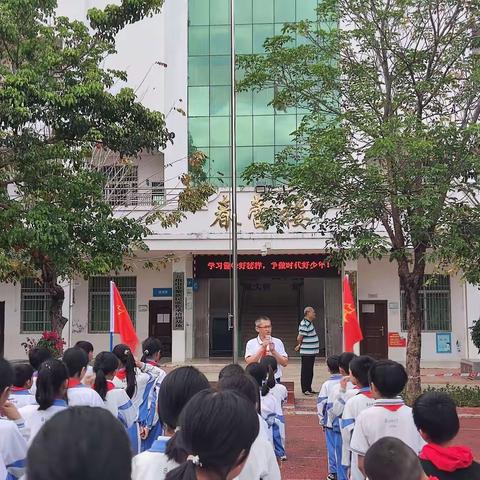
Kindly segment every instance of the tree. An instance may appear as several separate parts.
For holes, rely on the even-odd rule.
[[[126,72],[104,68],[104,59],[115,52],[115,36],[123,27],[159,12],[164,0],[122,0],[121,5],[109,5],[104,10],[94,9],[89,11],[90,26],[55,15],[57,0],[5,0],[0,3],[0,280],[16,281],[26,276],[37,276],[51,296],[50,320],[54,329],[60,333],[67,320],[61,316],[64,293],[58,279],[109,273],[123,268],[124,257],[146,248],[142,240],[149,232],[146,225],[129,218],[115,218],[112,208],[104,198],[105,176],[88,166],[92,148],[98,145],[115,152],[119,158],[136,157],[143,151],[163,150],[174,135],[166,130],[164,114],[146,109],[137,99],[132,89],[122,88],[116,95],[110,92],[115,83],[126,80]],[[182,219],[183,210],[200,205],[205,197],[197,196],[211,191],[201,183],[201,193],[189,185],[181,195],[195,198],[187,205],[181,201],[177,212],[157,216],[170,225]]]
[[[397,264],[400,283],[404,295],[408,333],[406,365],[410,379],[407,393],[411,398],[421,390],[420,374],[422,311],[419,299],[427,262],[431,261],[447,268],[464,268],[466,278],[480,280],[478,263],[472,267],[470,260],[478,254],[480,209],[478,202],[480,88],[476,29],[479,16],[479,3],[454,0],[324,0],[318,9],[318,22],[305,21],[285,26],[282,34],[265,42],[265,55],[240,57],[239,64],[245,75],[238,85],[239,90],[274,88],[273,106],[280,111],[294,106],[307,112],[294,135],[295,143],[278,155],[273,165],[254,165],[245,173],[248,179],[270,177],[278,183],[265,196],[264,220],[282,230],[286,226],[281,211],[302,201],[311,215],[310,227],[326,235],[332,258],[340,263],[351,258],[379,259],[386,257]]]

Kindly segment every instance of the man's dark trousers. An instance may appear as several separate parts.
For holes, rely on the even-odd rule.
[[[312,392],[312,385],[314,365],[315,361],[316,355],[312,354],[313,355],[301,355],[301,384],[302,392]]]

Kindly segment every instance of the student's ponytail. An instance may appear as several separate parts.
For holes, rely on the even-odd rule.
[[[165,480],[197,480],[196,469],[196,465],[191,461],[186,461],[178,467],[168,472],[165,477]]]
[[[270,364],[268,367],[268,374],[266,382],[266,384],[268,387],[268,391],[276,386],[276,382],[274,370]]]
[[[101,352],[96,356],[94,364],[93,369],[95,373],[95,377],[94,388],[103,400],[105,400],[108,391],[106,374],[107,375],[111,374],[117,370],[119,361],[116,355],[110,352],[103,351],[105,352]]]
[[[145,363],[149,358],[153,357],[156,353],[161,352],[162,348],[162,344],[160,340],[154,337],[149,337],[142,342],[142,349],[143,355],[142,353],[141,361]]]
[[[67,369],[65,365],[62,361],[55,359],[51,359],[44,362],[40,367],[36,384],[36,393],[35,397],[39,406],[38,410],[46,410],[53,405],[55,399],[60,396],[62,386],[69,377]]]
[[[267,395],[270,390],[267,377],[271,374],[267,370],[266,366],[260,363],[251,363],[246,368],[246,373],[252,376],[257,383],[260,389],[261,395],[262,397]],[[272,373],[273,376],[273,370]]]
[[[126,344],[120,344],[114,347],[113,352],[117,357],[125,368],[127,385],[126,392],[131,399],[134,395],[136,390],[136,375],[135,370],[136,366],[134,357],[130,349]]]

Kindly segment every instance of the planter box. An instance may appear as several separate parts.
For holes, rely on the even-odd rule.
[[[476,360],[462,359],[461,362],[461,373],[468,374],[475,373],[479,373],[480,371],[480,360]]]

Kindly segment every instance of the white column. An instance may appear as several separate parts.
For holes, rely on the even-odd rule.
[[[192,324],[193,322],[193,295],[190,299],[190,287],[187,288],[188,280],[192,275],[192,263],[191,256],[186,256],[173,263],[173,276],[172,283],[173,287],[172,344],[172,363],[183,363],[192,356],[193,346]],[[182,330],[176,327],[176,301],[175,272],[183,273],[183,326]]]

